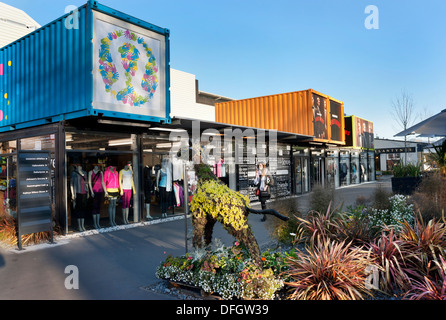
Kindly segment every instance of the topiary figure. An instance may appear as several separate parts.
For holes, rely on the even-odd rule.
[[[210,168],[203,164],[195,165],[195,169],[198,179],[198,184],[196,192],[191,203],[192,223],[194,227],[193,240],[193,246],[199,248],[209,245],[212,240],[213,227],[217,221],[223,224],[225,230],[246,247],[255,263],[260,267],[261,265],[261,255],[259,247],[248,222],[248,217],[249,213],[262,214],[271,214],[285,221],[290,219],[271,209],[261,210],[254,210],[249,207],[249,198],[231,189],[215,177]]]

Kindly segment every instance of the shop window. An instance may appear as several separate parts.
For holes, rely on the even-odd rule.
[[[136,136],[137,135],[124,133],[103,133],[84,131],[67,131],[66,136],[66,150],[88,150],[111,151],[137,151]]]
[[[367,153],[365,152],[361,152],[360,157],[360,170],[361,182],[365,182],[369,181],[368,162]]]
[[[10,155],[8,156],[0,156],[0,210],[0,217],[9,216],[16,218],[17,208],[17,196],[16,198],[17,190],[17,184],[16,180],[17,176],[17,155]]]
[[[184,213],[185,202],[190,200],[188,194],[185,195],[184,188],[187,188],[187,169],[185,173],[185,164],[190,164],[189,146],[185,144],[183,145],[180,140],[176,141],[172,141],[169,137],[169,133],[161,132],[158,134],[144,134],[142,139],[143,145],[143,158],[142,160],[143,172],[142,180],[144,199],[143,215],[145,219],[149,219],[165,218],[176,213]],[[193,190],[191,189],[189,193],[191,196]]]
[[[0,153],[3,154],[15,153],[17,150],[17,141],[15,140],[11,140],[13,141],[0,142]]]
[[[351,177],[350,172],[350,156],[348,152],[341,152],[340,159],[339,173],[341,186],[345,186],[350,185],[351,181],[350,182]]]
[[[360,167],[359,154],[355,152],[353,154],[352,152],[350,166],[351,170],[350,171],[351,179],[350,179],[352,184],[359,184],[360,182]]]

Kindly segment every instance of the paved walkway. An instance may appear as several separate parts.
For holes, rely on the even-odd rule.
[[[147,225],[139,224],[127,229],[79,237],[66,237],[56,240],[56,244],[51,245],[47,244],[28,247],[23,251],[0,249],[0,299],[79,300],[170,300],[176,297],[160,294],[141,289],[159,281],[155,275],[156,268],[167,254],[180,255],[185,253],[185,226],[186,222],[189,235],[191,230],[190,220],[178,216],[171,221]],[[346,202],[353,203],[359,195],[370,196],[379,183],[388,189],[391,183],[387,181],[370,183],[338,189],[335,194]],[[271,218],[264,223],[260,221],[261,216],[250,215],[249,220],[260,246],[267,244],[270,240],[267,225]],[[66,266],[76,266],[79,273],[79,289],[66,289],[65,282],[70,273],[65,273]],[[233,240],[218,224],[213,235],[229,245]],[[299,204],[304,204],[309,195],[297,197]]]

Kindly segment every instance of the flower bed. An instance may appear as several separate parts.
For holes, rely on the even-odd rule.
[[[262,267],[254,264],[247,250],[236,241],[233,246],[228,247],[218,244],[210,248],[199,249],[180,257],[169,256],[161,263],[156,272],[158,278],[195,286],[207,293],[217,295],[224,299],[313,299],[317,300],[366,299],[440,299],[446,300],[446,226],[443,220],[431,220],[427,222],[416,216],[406,197],[399,195],[388,197],[388,207],[377,208],[364,206],[350,207],[345,211],[340,212],[329,208],[325,214],[315,212],[303,218],[298,218],[300,223],[293,242],[289,245],[290,250],[265,251],[261,255]]]
[[[232,247],[226,247],[219,243],[212,248],[197,249],[186,255],[177,257],[168,256],[164,262],[157,268],[156,275],[159,278],[198,287],[208,294],[218,294],[224,299],[256,299],[268,300],[276,298],[276,292],[283,288],[284,282],[278,272],[284,268],[284,261],[281,254],[273,254],[266,252],[262,255],[263,269],[258,268],[249,256],[245,248],[236,241]]]

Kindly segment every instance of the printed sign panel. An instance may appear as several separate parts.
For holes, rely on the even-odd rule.
[[[315,138],[322,139],[328,139],[327,120],[327,99],[319,95],[313,93],[313,114],[314,134]]]
[[[94,15],[93,64],[93,105],[94,109],[152,117],[166,118],[166,97],[167,93],[166,82],[166,51],[165,36],[95,11]]]
[[[368,149],[374,149],[374,136],[373,123],[369,121],[356,117],[354,117],[354,125],[353,129],[355,141],[354,145],[361,148]]]
[[[342,137],[341,132],[342,134],[341,116],[342,118],[341,104],[332,100],[330,100],[330,114],[331,118],[330,122],[331,130],[331,140],[342,141]]]

